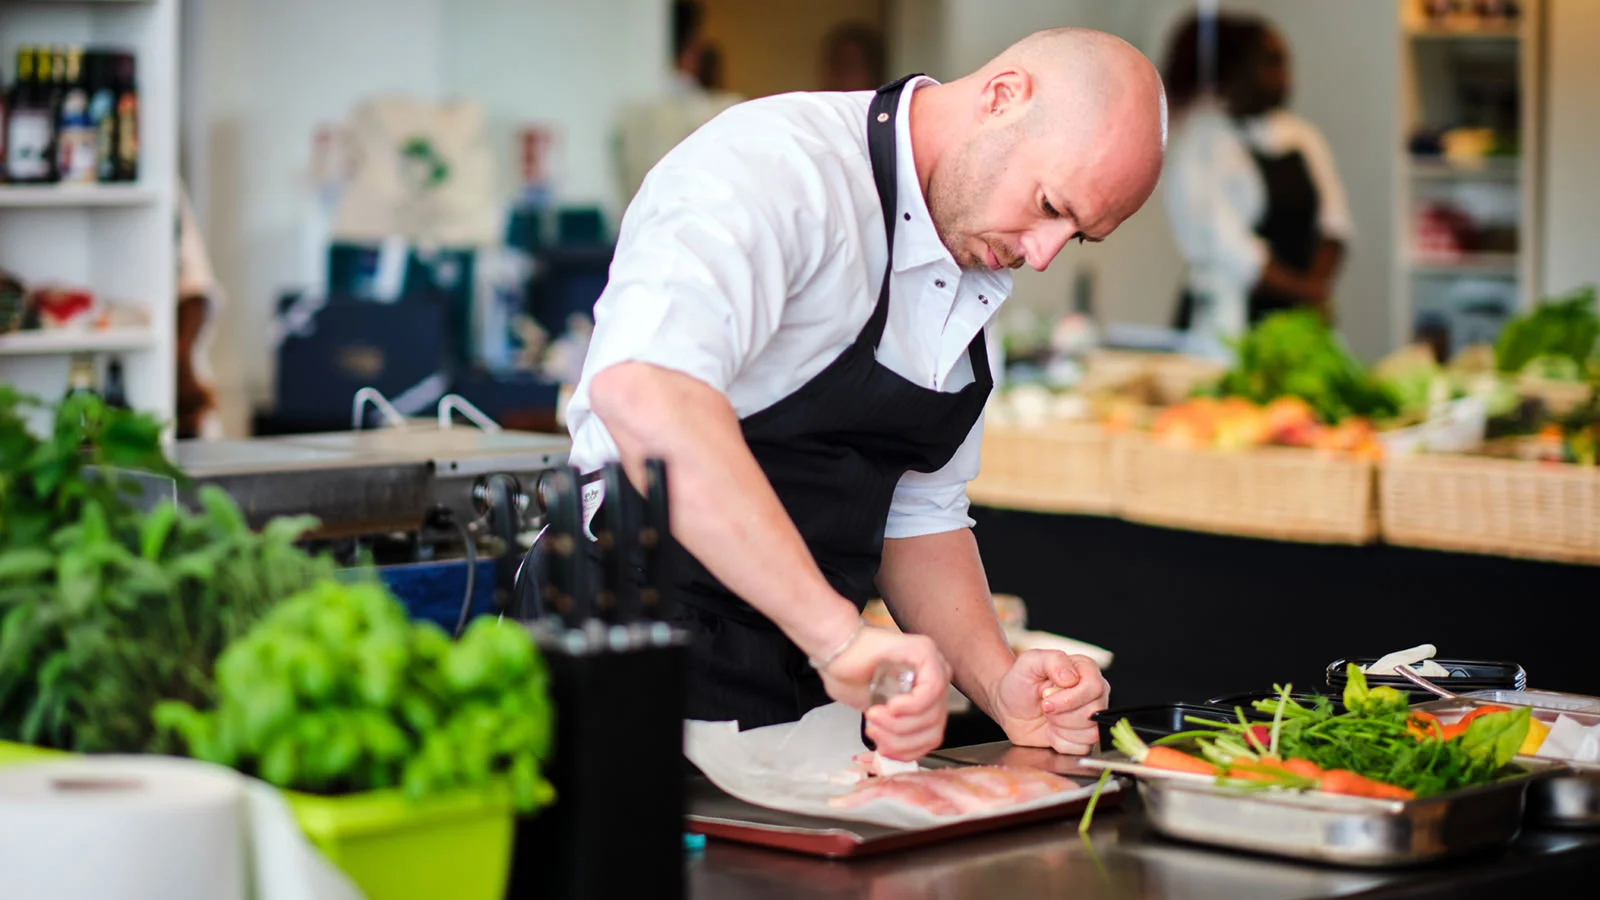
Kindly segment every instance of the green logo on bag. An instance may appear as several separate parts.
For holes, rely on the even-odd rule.
[[[403,176],[416,189],[430,189],[442,186],[449,176],[449,165],[436,151],[428,137],[412,137],[402,145],[400,152],[404,162]]]

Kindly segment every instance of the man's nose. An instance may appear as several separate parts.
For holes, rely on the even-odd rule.
[[[1027,264],[1036,271],[1044,271],[1049,264],[1065,245],[1073,233],[1069,223],[1054,224],[1050,227],[1033,229],[1024,237],[1023,247]]]

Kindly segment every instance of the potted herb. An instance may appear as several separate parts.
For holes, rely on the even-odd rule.
[[[546,805],[554,794],[538,768],[551,748],[552,712],[542,660],[522,627],[480,617],[456,643],[432,622],[411,622],[402,604],[376,582],[345,584],[326,580],[281,604],[224,651],[216,666],[216,705],[204,711],[180,700],[159,705],[155,719],[198,759],[234,767],[284,789],[305,832],[374,900],[448,896],[466,899],[503,897],[509,870],[514,811],[525,813]]]

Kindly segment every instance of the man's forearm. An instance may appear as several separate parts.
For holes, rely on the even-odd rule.
[[[943,533],[886,541],[877,585],[901,629],[931,637],[951,666],[956,686],[988,715],[994,716],[992,691],[1015,661],[997,620],[975,540],[970,530],[963,528]]]
[[[735,412],[722,394],[693,377],[645,363],[622,363],[595,375],[590,391],[593,408],[617,445],[625,468],[635,484],[643,484],[644,460],[654,457],[665,460],[671,481],[670,510],[674,538],[735,594],[748,601],[782,629],[805,652],[815,657],[828,654],[848,637],[858,621],[858,613],[826,581],[745,442]]]

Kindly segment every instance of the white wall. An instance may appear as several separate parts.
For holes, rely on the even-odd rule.
[[[503,160],[511,161],[511,131],[525,121],[557,124],[564,138],[562,199],[613,206],[605,131],[620,98],[649,94],[664,82],[667,69],[667,0],[288,0],[206,0],[191,5],[198,12],[186,83],[204,86],[187,118],[198,130],[186,143],[192,171],[205,181],[194,188],[218,276],[230,298],[214,358],[228,400],[270,401],[273,353],[264,338],[276,295],[306,277],[313,265],[303,228],[313,204],[308,170],[315,128],[342,118],[362,99],[381,92],[404,92],[425,97],[468,95],[485,104]]]
[[[1600,115],[1596,115],[1596,98],[1600,96],[1600,56],[1594,52],[1594,38],[1600,34],[1600,4],[1591,0],[1547,0],[1545,100],[1544,164],[1541,235],[1543,240],[1542,287],[1545,294],[1559,294],[1586,283],[1600,281],[1600,177],[1595,161],[1600,142]]]

